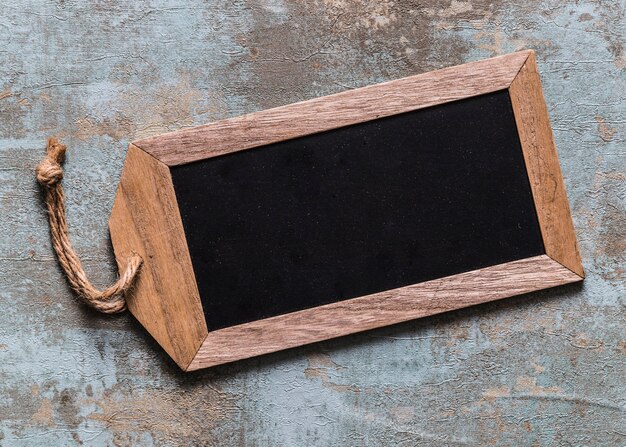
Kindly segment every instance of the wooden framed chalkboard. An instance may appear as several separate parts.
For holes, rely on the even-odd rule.
[[[532,291],[582,280],[584,276],[533,52],[526,51],[454,67],[135,141],[130,146],[109,226],[117,259],[122,266],[133,251],[145,260],[135,291],[128,299],[129,309],[183,370],[193,370]]]

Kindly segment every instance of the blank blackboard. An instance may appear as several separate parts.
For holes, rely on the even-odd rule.
[[[517,260],[545,253],[509,93],[500,91],[374,120],[178,166],[170,169],[208,329],[213,330]]]
[[[191,371],[582,280],[584,274],[534,53],[523,51],[382,83],[137,140],[130,144],[109,224],[117,261],[122,269],[133,253],[145,260],[136,284],[127,300],[129,310],[184,371]]]

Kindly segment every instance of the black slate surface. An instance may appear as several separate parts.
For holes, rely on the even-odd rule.
[[[467,99],[171,168],[173,180],[209,331],[226,327],[545,253],[508,92],[502,91]]]

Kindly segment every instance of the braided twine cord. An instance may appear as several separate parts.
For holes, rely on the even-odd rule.
[[[48,140],[47,155],[36,169],[36,177],[44,192],[49,219],[51,238],[58,260],[66,275],[71,287],[82,300],[91,307],[101,312],[109,314],[123,312],[126,308],[125,293],[130,289],[138,273],[142,263],[142,258],[136,254],[132,255],[118,280],[111,286],[103,290],[96,289],[88,279],[79,259],[70,242],[66,218],[65,201],[64,191],[61,182],[64,172],[62,166],[65,156],[66,146],[61,144],[57,139],[53,138]]]

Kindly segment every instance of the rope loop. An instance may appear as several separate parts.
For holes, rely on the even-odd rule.
[[[143,261],[139,254],[133,253],[130,257],[118,280],[111,286],[103,290],[96,289],[88,279],[79,259],[70,242],[66,217],[64,190],[61,183],[64,175],[62,165],[65,158],[66,146],[62,144],[55,138],[50,138],[47,147],[47,155],[36,168],[36,177],[44,192],[50,227],[51,238],[59,263],[66,275],[71,287],[82,300],[91,307],[101,312],[109,314],[123,312],[126,308],[125,295],[133,284],[138,274]]]

